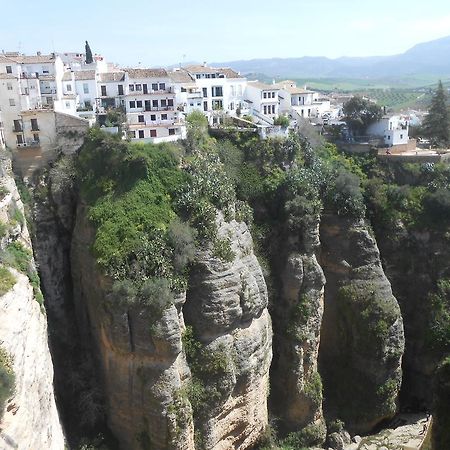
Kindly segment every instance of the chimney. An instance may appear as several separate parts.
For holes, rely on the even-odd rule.
[[[37,51],[37,56],[41,56],[41,51]]]
[[[206,67],[207,63],[205,60],[203,63],[203,67]]]

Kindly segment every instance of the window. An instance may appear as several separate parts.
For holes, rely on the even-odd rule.
[[[85,108],[91,108],[91,104],[90,100],[85,100],[84,103]]]
[[[143,123],[144,121],[144,115],[138,115],[138,122]]]
[[[161,107],[166,107],[167,105],[167,100],[165,99],[161,99]]]
[[[223,95],[223,91],[222,86],[212,86],[212,96],[215,97],[222,97]]]
[[[272,92],[272,98],[275,98],[276,94],[275,92]]]
[[[133,84],[129,84],[129,91],[133,91],[134,93],[134,85]]]
[[[166,114],[161,114],[161,120],[167,120],[168,119],[168,115]]]
[[[142,91],[142,85],[140,84],[136,84],[135,86],[135,90],[138,91]]]
[[[201,78],[200,74],[196,74],[196,79],[200,79]]]
[[[165,84],[166,83],[159,83],[159,88],[160,90],[164,90],[166,89]]]
[[[208,111],[208,105],[207,101],[204,101],[203,103],[203,107],[204,111]]]
[[[72,91],[72,87],[71,84],[67,84],[66,87],[67,91],[70,92]]]
[[[11,74],[12,72],[12,66],[6,66],[6,73],[7,73]]]
[[[129,137],[132,138],[136,138],[136,133],[133,129],[133,131],[129,131],[128,134]]]
[[[129,104],[130,108],[135,108],[136,106],[136,102],[134,101],[130,101]]]
[[[89,92],[89,87],[88,83],[83,83],[83,92],[84,94],[88,94]]]
[[[33,137],[34,142],[40,143],[39,134],[35,133],[34,132]]]
[[[124,85],[118,85],[118,95],[124,95],[123,86]]]
[[[138,130],[139,139],[143,139],[144,137],[144,130]]]
[[[23,135],[20,134],[16,136],[17,142],[17,144],[23,144],[24,142]]]
[[[158,89],[158,83],[152,83],[152,89],[153,91],[157,91]]]
[[[14,120],[14,131],[17,132],[22,132],[22,125],[20,120]]]
[[[207,97],[207,89],[205,86],[203,89],[202,87],[203,95],[204,98]]]
[[[150,111],[151,109],[151,101],[149,100],[145,100],[144,103],[145,111]]]
[[[263,110],[265,115],[266,113],[267,115],[267,105],[264,105]]]
[[[265,91],[263,94],[263,98],[267,98],[267,94]]]
[[[275,114],[275,105],[272,105],[272,114]]]
[[[106,85],[102,85],[101,88],[101,94],[102,96],[106,96],[107,94],[106,89]]]
[[[156,116],[157,115],[153,114],[151,115],[150,116],[150,120],[152,121],[156,121]]]
[[[158,100],[152,100],[152,106],[155,108],[159,107],[158,106]]]
[[[152,138],[157,136],[157,131],[155,130],[150,130],[150,137],[152,137]]]
[[[403,134],[400,134],[400,139],[403,139]]]
[[[138,108],[142,108],[143,104],[144,103],[140,100],[136,101],[136,107]]]
[[[39,128],[37,119],[31,119],[31,127],[32,131],[39,131]]]
[[[218,110],[223,108],[223,104],[222,100],[213,100],[212,105],[213,110]]]
[[[70,109],[70,102],[65,102],[65,107],[66,109]]]
[[[168,99],[167,101],[167,105],[171,107],[175,106],[174,105],[174,103],[173,99]]]
[[[15,100],[10,98],[9,101],[9,105],[11,106],[15,106]]]
[[[13,90],[12,83],[9,83],[8,81],[7,86],[7,90]]]
[[[143,84],[143,93],[146,94],[148,93],[148,88],[147,84]]]
[[[175,129],[169,129],[169,137],[171,135],[175,135]]]

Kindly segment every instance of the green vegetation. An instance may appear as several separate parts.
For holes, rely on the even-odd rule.
[[[1,265],[0,266],[0,296],[1,296],[8,292],[15,285],[16,281],[15,277],[13,275],[5,266]]]
[[[288,117],[284,115],[281,115],[274,119],[274,125],[278,125],[284,128],[286,128],[290,125],[290,121]]]
[[[348,127],[352,130],[355,135],[363,135],[370,124],[379,120],[382,116],[382,110],[380,106],[364,98],[358,96],[354,96],[343,105],[343,111]]]
[[[93,59],[92,52],[89,45],[88,41],[85,41],[85,60],[86,64],[90,64],[93,63]]]
[[[7,224],[1,220],[0,221],[0,239],[1,239],[7,235],[8,229],[9,228]]]
[[[15,384],[15,375],[13,369],[12,360],[9,354],[0,346],[0,419],[2,418],[6,403],[7,400],[14,394]]]
[[[450,140],[450,122],[449,113],[447,105],[447,96],[445,92],[441,81],[439,81],[438,87],[431,100],[431,104],[427,115],[425,116],[422,128],[424,136],[430,138],[434,146],[447,146]]]

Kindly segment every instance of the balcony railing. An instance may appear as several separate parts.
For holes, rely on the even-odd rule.
[[[165,89],[154,90],[150,89],[147,89],[147,91],[141,90],[129,90],[128,88],[127,95],[131,96],[136,95],[142,95],[163,94],[169,94],[167,93],[173,94],[175,93],[173,87],[169,87]]]

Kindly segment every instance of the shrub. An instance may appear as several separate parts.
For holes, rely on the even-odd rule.
[[[188,264],[194,260],[196,252],[196,248],[195,241],[197,234],[196,230],[195,230],[186,223],[176,219],[169,225],[168,234],[169,241],[174,250],[173,257],[173,262],[174,266],[177,271],[183,271]]]
[[[8,231],[8,227],[6,223],[1,220],[0,221],[0,239],[6,236]]]
[[[170,288],[170,284],[167,279],[159,278],[145,280],[139,292],[138,300],[140,304],[151,308],[154,313],[159,317],[161,316],[163,310],[173,304],[174,298],[173,294]]]
[[[280,115],[280,116],[274,119],[274,125],[278,125],[284,128],[286,128],[290,125],[290,121],[288,117],[284,115]]]
[[[450,190],[444,189],[438,189],[438,190],[425,196],[424,201],[424,205],[426,213],[428,213],[432,221],[440,223],[448,224],[448,220],[450,219]]]
[[[0,186],[0,200],[2,200],[9,192],[9,191],[5,186],[1,185]]]
[[[5,267],[0,265],[0,296],[4,295],[6,293],[13,287],[16,282],[16,280],[12,273]]]
[[[136,283],[129,279],[125,279],[121,280],[116,280],[113,284],[111,292],[109,297],[112,302],[119,305],[131,305],[135,303],[138,289]]]
[[[0,420],[3,414],[6,402],[14,393],[15,385],[15,375],[13,369],[11,357],[8,354],[4,349],[0,347]]]
[[[214,256],[220,259],[225,262],[229,263],[233,261],[235,257],[235,253],[232,249],[230,239],[226,238],[216,238],[213,242],[213,247],[212,252]]]
[[[300,431],[291,433],[282,441],[282,445],[290,446],[294,449],[313,446],[323,443],[325,439],[326,434],[326,430],[323,424],[313,424],[308,425]]]
[[[14,241],[7,246],[5,252],[1,256],[1,258],[5,264],[9,265],[12,267],[25,274],[29,273],[31,266],[32,254],[30,250],[25,247],[18,241]]]
[[[315,371],[305,383],[304,388],[304,393],[311,401],[316,407],[320,406],[322,402],[322,381],[319,373]]]

